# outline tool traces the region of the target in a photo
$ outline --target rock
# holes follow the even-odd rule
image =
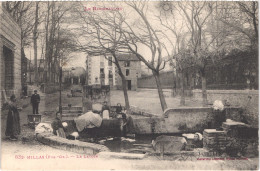
[[[228,143],[229,142],[227,138],[226,133],[225,131],[219,131],[215,129],[205,129],[203,133],[203,147],[209,149],[213,149],[217,148],[222,149],[220,148],[225,148]]]
[[[135,134],[126,134],[126,137],[131,138],[135,138]]]
[[[167,136],[163,135],[158,137],[153,142],[153,147],[157,154],[158,153],[169,154],[179,152],[185,147],[186,142],[185,138],[181,137],[171,136]]]

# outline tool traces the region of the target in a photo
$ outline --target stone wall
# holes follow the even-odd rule
[[[215,114],[212,108],[208,107],[204,107],[190,108],[184,107],[186,108],[182,108],[168,109],[164,112],[164,117],[158,118],[160,117],[140,118],[134,118],[133,121],[134,132],[137,134],[167,134],[186,133],[190,133],[201,132],[207,128],[214,128],[214,116]],[[225,110],[223,114],[226,114],[227,118],[235,119],[240,116],[241,110],[240,108],[230,108]]]
[[[91,155],[95,155],[100,152],[105,151],[110,151],[107,147],[103,145],[85,142],[80,141],[76,140],[70,140],[60,137],[54,135],[49,133],[40,133],[42,134],[37,134],[36,137],[37,140],[42,143],[58,149],[65,150],[77,153],[79,153]]]
[[[0,5],[0,59],[1,69],[0,73],[1,77],[0,76],[1,88],[2,91],[5,87],[5,67],[4,56],[3,49],[4,51],[4,46],[8,49],[12,51],[13,59],[13,82],[12,89],[10,89],[11,94],[12,93],[14,93],[18,96],[20,96],[21,88],[21,29],[19,26],[6,10],[3,8],[1,4]],[[6,92],[9,97],[10,93]]]
[[[130,105],[130,107],[128,111],[128,114],[133,115],[143,116],[148,117],[157,117],[159,116],[155,114],[150,112],[150,111],[142,109],[136,106]]]
[[[54,93],[60,90],[60,86],[58,85],[51,85],[45,84],[41,87],[41,91],[44,93],[49,94]],[[61,88],[63,90],[64,89],[63,86],[63,84]]]
[[[225,100],[232,106],[242,107],[244,110],[243,115],[249,124],[255,127],[258,127],[259,103],[259,94],[258,90],[207,90],[207,94],[208,102],[212,104],[213,104],[215,100],[221,100],[225,101]],[[193,98],[198,99],[202,99],[202,95],[201,90],[193,90]]]

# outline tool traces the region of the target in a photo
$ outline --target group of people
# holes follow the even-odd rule
[[[94,135],[95,133],[96,128],[100,126],[100,122],[102,122],[102,118],[105,119],[109,118],[111,110],[110,106],[108,105],[107,101],[103,101],[102,108],[100,104],[92,106],[92,111],[82,115],[74,120],[75,125],[78,131],[80,132],[85,129],[84,128],[88,129],[89,133]],[[59,133],[66,129],[62,123],[62,116],[59,111],[56,113],[56,117],[54,120],[51,125],[53,130],[53,134],[60,136]],[[126,135],[127,130],[129,130],[127,127],[131,121],[131,117],[127,117],[127,116],[123,110],[123,108],[119,102],[116,107],[116,111],[117,115],[121,115],[123,120],[123,134]]]
[[[19,135],[21,131],[20,126],[20,118],[18,109],[17,104],[17,100],[15,96],[16,95],[12,95],[9,102],[8,103],[8,113],[6,125],[6,130],[5,135],[11,140],[17,140]],[[118,115],[122,115],[123,123],[123,133],[126,134],[127,128],[127,123],[129,123],[129,119],[123,110],[123,109],[120,103],[118,103],[116,107],[116,112]],[[34,90],[34,93],[31,97],[31,101],[33,112],[33,114],[39,114],[39,109],[38,111],[40,100],[40,96],[37,92],[37,90]],[[62,116],[60,112],[58,112],[57,111],[55,120],[53,121],[51,125],[53,129],[53,133],[57,136],[57,131],[64,128],[63,127],[61,119]],[[200,148],[203,146],[202,141],[203,136],[199,133],[194,133],[194,138],[192,144],[197,147],[195,148]],[[101,112],[101,117],[104,118],[104,115],[108,115],[109,118],[110,108],[105,100],[103,104]],[[93,112],[95,113],[94,109]]]
[[[17,100],[15,94],[11,95],[10,100],[6,105],[8,110],[8,112],[6,124],[6,128],[5,135],[10,138],[9,139],[14,141],[18,139],[18,135],[19,135],[21,131],[20,126],[20,120],[19,109],[17,105]],[[34,90],[34,93],[31,97],[31,101],[33,112],[33,114],[39,114],[39,109],[38,111],[40,100],[40,96],[37,92],[37,90]]]

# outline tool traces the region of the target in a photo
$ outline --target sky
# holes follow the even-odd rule
[[[136,12],[134,12],[132,8],[123,3],[114,2],[112,5],[111,2],[105,2],[104,5],[102,1],[102,5],[107,8],[120,8],[123,13],[128,13],[131,17],[128,21],[133,21],[138,20],[138,16]],[[86,68],[85,63],[87,54],[83,52],[79,53],[73,53],[70,58],[70,60],[66,63],[69,64],[65,67],[77,67],[75,66],[82,67]],[[155,19],[153,14],[156,14],[157,9],[155,8],[158,8],[158,2],[156,2],[150,1],[148,6],[150,7],[147,10],[147,15],[148,19],[155,29],[159,29],[160,30],[160,22],[156,20]],[[86,16],[88,12],[97,12],[93,10],[93,8],[99,6],[97,5],[101,3],[93,2],[82,2],[82,11],[86,10]],[[138,48],[140,53],[148,60],[152,59],[151,58],[151,53],[149,49],[143,45],[140,45]],[[30,56],[33,61],[33,45],[31,45],[31,47],[25,49],[25,53],[27,58],[30,59]],[[172,51],[172,47],[169,43],[165,43],[168,50],[170,52]],[[38,47],[38,58],[40,58],[41,54],[41,47]],[[168,55],[166,51],[164,49],[162,52],[162,56],[166,56]],[[77,27],[77,22],[75,25],[75,22],[73,26],[72,24],[72,27]],[[38,39],[38,46],[41,44]],[[169,38],[175,37],[173,36],[169,36]],[[172,35],[171,34],[166,32],[166,34]],[[41,26],[42,28],[45,26]],[[99,12],[101,11],[96,11]]]

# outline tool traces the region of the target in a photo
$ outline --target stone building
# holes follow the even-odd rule
[[[69,68],[64,68],[62,72],[62,82],[66,84],[70,84],[83,85],[85,84],[86,76],[86,72],[85,68],[81,67],[73,67]]]
[[[118,55],[118,59],[122,72],[123,72],[125,77],[126,77],[127,87],[128,90],[137,90],[137,80],[140,76],[141,78],[141,62],[135,55],[131,54],[120,54]],[[116,84],[118,89],[122,89],[122,83],[120,75],[116,72]]]
[[[115,65],[112,61],[113,60],[112,56],[108,56],[109,61],[103,56],[92,56],[88,55],[87,58],[86,62],[87,68],[87,75],[88,85],[100,84],[103,85],[110,85],[110,88],[112,88],[116,86],[116,82]]]
[[[0,76],[1,88],[1,105],[4,99],[5,101],[7,96],[8,98],[12,93],[16,94],[16,96],[20,96],[21,90],[21,74],[22,76],[21,69],[21,29],[19,26],[7,11],[3,8],[2,4],[0,4],[0,59],[0,63],[1,67],[0,71],[1,78]]]

